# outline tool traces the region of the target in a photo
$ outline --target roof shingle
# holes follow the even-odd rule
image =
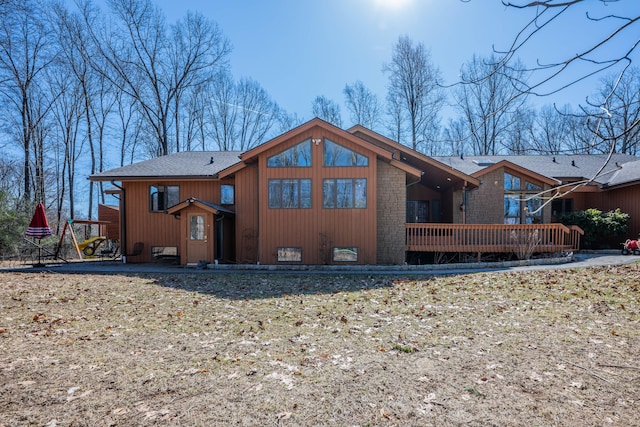
[[[93,181],[108,181],[112,180],[119,181],[125,179],[158,178],[183,178],[214,177],[221,171],[234,164],[239,162],[240,151],[185,151],[140,162],[92,175],[88,178]]]

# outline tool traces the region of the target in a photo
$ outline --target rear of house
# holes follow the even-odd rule
[[[519,225],[552,223],[557,212],[590,207],[605,209],[626,208],[632,215],[631,233],[640,233],[639,181],[633,157],[619,155],[594,179],[564,195],[568,184],[583,181],[603,164],[603,159],[592,156],[556,156],[427,157],[361,126],[343,130],[319,119],[314,119],[246,152],[182,152],[122,167],[91,176],[91,180],[112,182],[120,202],[121,246],[127,262],[146,262],[170,258],[181,263],[339,264],[346,265],[403,264],[409,251],[439,252],[449,248],[453,251],[491,250],[496,237],[488,237],[487,230]],[[558,233],[569,231],[549,225],[547,250],[570,247]],[[467,247],[471,230],[480,242]],[[453,245],[441,246],[445,240]]]

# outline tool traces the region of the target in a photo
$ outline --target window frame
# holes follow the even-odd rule
[[[312,167],[313,163],[313,154],[311,137],[306,139],[266,158],[266,162],[267,168],[303,168]],[[299,152],[306,154],[296,156],[295,152],[297,148],[302,146],[306,144],[304,151]],[[306,160],[304,159],[308,154],[308,158],[304,163],[306,164],[299,164],[301,159]],[[291,163],[287,163],[292,160],[295,160],[297,164]]]
[[[220,204],[223,205],[234,205],[235,203],[235,185],[231,184],[221,184],[220,189]],[[231,193],[230,197],[231,199],[230,203],[225,197],[225,188],[230,188]]]
[[[338,263],[357,263],[359,258],[359,247],[332,247],[332,261]],[[348,251],[354,253],[356,258],[350,259],[345,258],[343,259],[337,255],[339,255]]]
[[[180,202],[180,185],[175,185],[153,184],[149,186],[148,198],[148,206],[149,212],[156,213],[166,213],[169,208]],[[154,187],[157,191],[153,191]],[[176,194],[172,194],[174,190]]]
[[[544,187],[521,176],[504,171],[503,216],[505,224],[525,224],[542,223],[543,219],[543,214],[542,210],[535,214],[529,214],[541,206],[542,200],[538,197],[533,197],[537,194],[543,191]],[[517,202],[518,210],[518,215],[507,215],[508,199]]]
[[[369,167],[369,157],[325,137],[323,140],[323,167]],[[336,146],[335,150],[339,151],[332,164],[328,160],[328,147],[332,145]],[[343,154],[347,158],[351,158],[351,164],[335,164],[336,160],[343,158]],[[358,164],[358,159],[364,159],[364,164]]]
[[[296,246],[279,246],[276,250],[276,258],[277,262],[283,262],[287,263],[302,262],[302,247]],[[291,253],[298,256],[294,259],[289,259],[284,256],[287,253]],[[282,258],[281,256],[282,253]]]
[[[368,204],[367,187],[367,178],[324,178],[322,185],[322,204],[324,209],[366,209]],[[350,181],[350,202],[346,207],[343,202],[345,199],[340,197],[340,184],[345,185],[346,181]],[[364,187],[363,194],[360,194],[362,199],[359,198],[358,183],[364,183]],[[332,194],[328,197],[329,192]],[[328,203],[329,200],[333,203]],[[341,187],[345,189],[348,187]]]
[[[267,203],[269,209],[312,209],[312,180],[309,178],[269,178],[267,184]],[[285,199],[285,191],[283,185],[284,182],[297,184],[296,193],[296,202],[295,206],[283,206],[283,202]],[[273,185],[278,184],[278,195],[277,200],[274,199],[272,192],[275,191]],[[306,194],[303,190],[302,184],[305,184],[308,190],[308,199],[302,197]],[[277,201],[277,204],[272,203],[273,201]]]

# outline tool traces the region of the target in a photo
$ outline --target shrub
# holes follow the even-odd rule
[[[0,190],[0,255],[5,256],[10,256],[18,253],[18,249],[22,242],[22,238],[29,222],[29,218],[26,213],[20,209],[17,202],[11,198],[7,192]]]
[[[623,213],[619,208],[613,211],[603,212],[595,208],[591,208],[583,211],[576,211],[558,216],[558,221],[566,225],[576,225],[582,228],[585,234],[582,239],[582,248],[595,248],[598,243],[611,236],[620,236],[626,233],[628,229],[629,214]]]

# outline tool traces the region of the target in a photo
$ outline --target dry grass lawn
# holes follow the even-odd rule
[[[632,265],[586,269],[409,278],[383,276],[254,274],[110,275],[69,275],[50,273],[0,273],[0,426],[254,425],[325,426],[620,426],[637,425],[640,396],[640,267]]]

